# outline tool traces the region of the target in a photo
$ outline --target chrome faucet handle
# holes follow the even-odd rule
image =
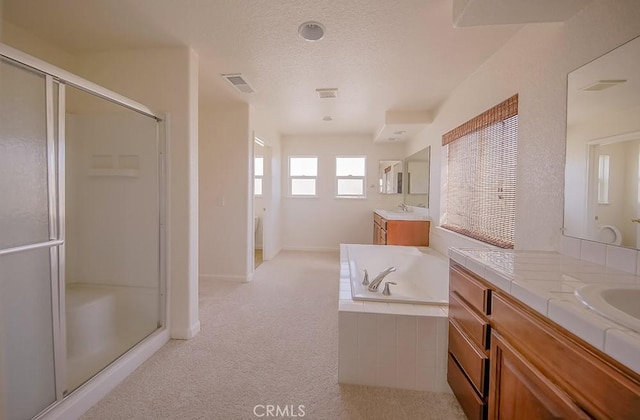
[[[388,285],[395,285],[398,283],[392,282],[385,282],[385,286],[383,291],[382,294],[386,296],[390,296],[391,294],[390,290],[390,286]]]
[[[377,292],[378,289],[384,278],[389,274],[396,271],[396,267],[392,266],[386,269],[378,274],[373,280],[368,287],[368,290],[372,292]]]
[[[369,277],[368,273],[366,269],[364,269],[364,278],[361,285],[368,286],[370,282],[369,281]]]

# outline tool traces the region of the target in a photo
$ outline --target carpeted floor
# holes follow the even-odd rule
[[[338,294],[339,262],[337,253],[281,252],[275,259],[261,264],[251,283],[200,282],[200,316],[202,331],[190,341],[172,340],[85,415],[82,419],[213,419],[302,418],[326,420],[339,419],[465,419],[453,395],[337,384]],[[267,416],[267,405],[279,406],[281,410],[288,410],[289,416]]]

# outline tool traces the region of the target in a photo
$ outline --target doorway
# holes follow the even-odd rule
[[[271,220],[269,211],[271,200],[271,185],[270,181],[271,165],[271,149],[267,143],[260,137],[254,135],[254,154],[253,152],[254,165],[253,217],[254,237],[253,243],[254,263],[254,269],[264,262],[269,254],[269,228]]]

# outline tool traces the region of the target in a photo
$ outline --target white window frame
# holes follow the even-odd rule
[[[264,188],[264,156],[260,155],[256,155],[255,157],[254,155],[254,196],[257,197],[261,197],[263,196]],[[258,159],[262,159],[262,175],[257,175],[255,169],[255,161]],[[256,193],[255,188],[255,181],[259,179],[261,181],[262,191],[262,193]]]
[[[366,179],[367,169],[367,155],[336,155],[334,160],[335,188],[335,197],[341,199],[345,198],[348,199],[366,199],[367,183]],[[339,158],[360,158],[364,159],[364,175],[360,176],[359,175],[341,176],[337,176],[337,163]],[[354,179],[362,179],[363,191],[362,195],[344,194],[339,194],[338,187],[339,180],[343,180]]]
[[[291,155],[287,157],[288,175],[288,198],[318,198],[318,177],[320,170],[319,165],[320,161],[318,155]],[[316,176],[291,176],[291,160],[296,158],[316,158]],[[292,189],[292,184],[294,179],[310,179],[314,180],[315,184],[315,195],[293,194]]]

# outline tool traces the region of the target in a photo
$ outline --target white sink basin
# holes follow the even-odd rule
[[[384,218],[388,220],[427,220],[427,217],[413,212],[394,211],[384,210],[376,210],[375,212]]]
[[[640,333],[640,287],[632,284],[614,286],[610,285],[590,284],[579,288],[574,292],[577,298],[590,308],[605,317],[619,324]]]

